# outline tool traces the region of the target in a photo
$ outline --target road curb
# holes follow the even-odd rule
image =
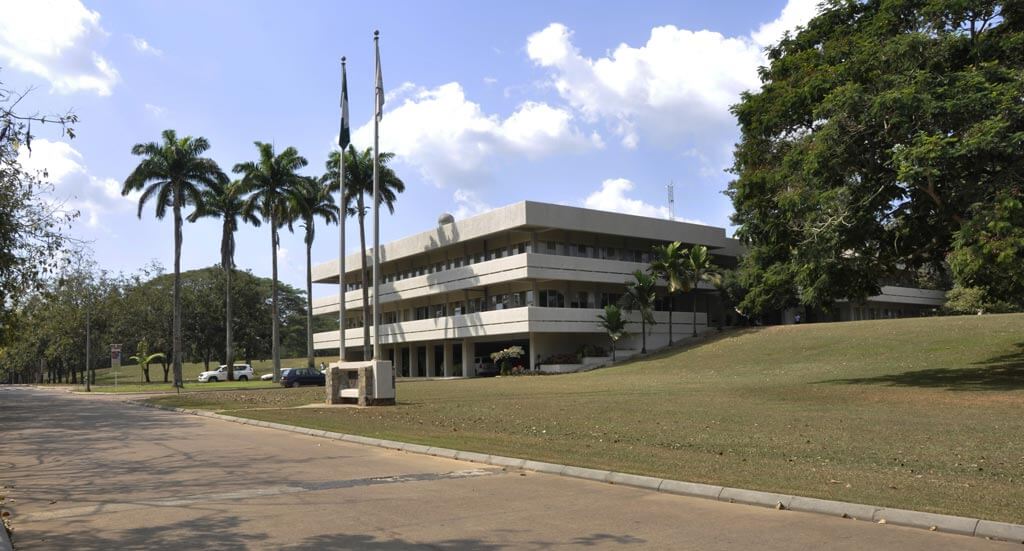
[[[316,437],[333,439],[394,450],[538,472],[656,491],[662,493],[741,504],[804,512],[884,524],[888,524],[1024,544],[1024,525],[854,503],[680,481],[609,471],[427,446],[253,420],[205,411],[172,407],[137,401],[128,401],[124,403],[161,410],[189,414]],[[0,534],[0,551],[9,551],[3,547],[3,536]]]

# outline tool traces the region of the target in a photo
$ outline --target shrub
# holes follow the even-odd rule
[[[548,364],[577,364],[581,363],[580,356],[573,354],[555,354],[546,359],[541,363]]]

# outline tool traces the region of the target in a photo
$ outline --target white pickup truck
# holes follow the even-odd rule
[[[216,371],[203,371],[198,377],[198,382],[209,382],[228,381],[227,365],[221,365]],[[234,364],[234,378],[238,381],[247,381],[254,377],[254,373],[252,367],[248,364]]]

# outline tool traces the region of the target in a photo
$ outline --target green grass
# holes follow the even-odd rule
[[[360,409],[290,408],[324,400],[323,388],[192,394],[155,399],[157,403],[228,411],[233,415],[410,442],[700,482],[1014,522],[1024,522],[1024,364],[1024,315],[996,315],[785,326],[734,331],[692,348],[664,353],[618,367],[571,375],[400,383],[397,407]]]

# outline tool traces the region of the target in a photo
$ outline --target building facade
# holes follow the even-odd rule
[[[383,358],[392,360],[400,377],[473,376],[480,365],[490,363],[490,353],[516,344],[525,350],[520,366],[531,369],[557,365],[586,349],[592,353],[608,348],[608,337],[597,321],[605,305],[618,302],[633,271],[648,269],[652,246],[676,241],[707,246],[718,266],[732,268],[743,250],[737,241],[727,237],[723,228],[535,202],[523,201],[459,221],[444,217],[436,228],[380,246],[380,336]],[[661,299],[655,314],[657,324],[648,328],[647,348],[657,348],[669,342],[668,311],[672,307],[672,332],[675,340],[732,322],[734,314],[725,311],[715,289],[702,285],[695,291],[677,296],[674,305]],[[335,292],[314,300],[314,315],[339,315],[337,285],[343,281],[346,289],[346,360],[362,360],[363,319],[359,252],[346,258],[346,273],[340,279],[337,260],[313,268],[313,281],[334,286]],[[625,356],[640,349],[641,332],[638,314],[630,314],[629,335],[618,344]],[[324,350],[339,348],[339,331],[316,333],[314,347]],[[854,316],[859,306],[849,306],[850,318]]]

